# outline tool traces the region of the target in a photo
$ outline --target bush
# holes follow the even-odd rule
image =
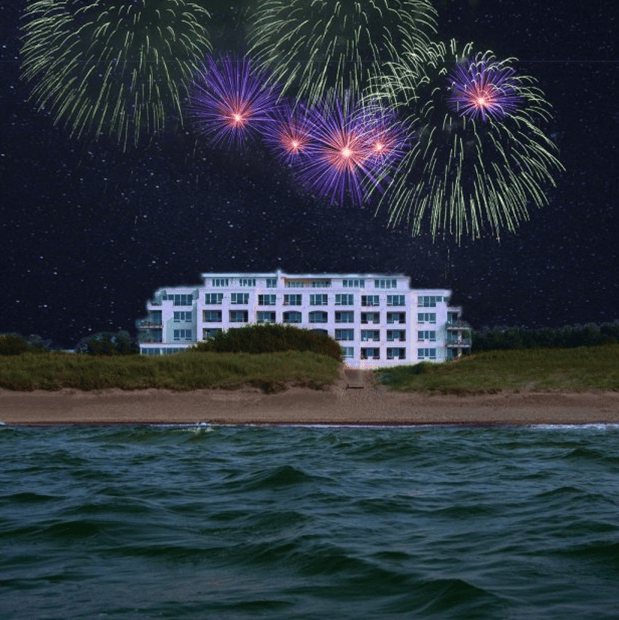
[[[332,357],[342,363],[342,354],[340,345],[328,335],[314,333],[308,330],[296,328],[288,325],[267,324],[265,325],[250,325],[218,333],[212,338],[205,342],[201,342],[191,350],[199,352],[232,353],[245,353],[256,354],[282,352],[291,350],[298,351],[308,351]]]
[[[139,353],[139,347],[132,342],[129,333],[125,331],[117,332],[101,332],[81,339],[76,346],[76,353],[84,353],[92,355],[127,355]]]
[[[19,355],[28,351],[29,347],[27,342],[23,338],[17,334],[8,334],[6,335],[0,336],[0,355]]]

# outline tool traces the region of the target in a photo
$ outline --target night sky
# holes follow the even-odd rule
[[[453,301],[463,305],[465,318],[476,328],[509,325],[536,327],[619,320],[619,214],[617,209],[619,114],[617,103],[617,11],[613,1],[524,3],[520,0],[437,0],[441,39],[453,36],[462,42],[474,41],[478,50],[492,49],[499,58],[518,57],[517,69],[536,78],[554,109],[554,119],[547,129],[555,139],[566,172],[559,176],[548,207],[536,209],[516,233],[461,243],[412,236],[404,229],[387,229],[385,214],[374,216],[374,206],[354,207],[329,206],[306,194],[268,152],[257,149],[242,153],[215,151],[191,129],[172,131],[124,152],[111,141],[76,140],[28,100],[30,89],[19,77],[20,21],[23,2],[8,0],[0,4],[0,283],[4,297],[0,309],[0,333],[38,334],[67,349],[88,333],[125,329],[135,334],[134,320],[145,315],[145,302],[158,287],[200,284],[200,272],[261,272],[279,269],[290,272],[401,273],[410,276],[413,287],[448,287],[454,291]],[[243,51],[243,11],[213,3],[212,38],[216,48]]]

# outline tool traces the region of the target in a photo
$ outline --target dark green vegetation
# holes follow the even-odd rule
[[[404,366],[378,371],[379,382],[399,391],[462,395],[497,393],[504,390],[515,391],[550,391],[555,390],[575,392],[604,390],[609,391],[619,391],[619,343],[602,346],[567,349],[525,349],[505,351],[489,351],[467,356],[457,361],[440,364],[422,363],[412,366]]]
[[[24,353],[12,356],[0,356],[0,388],[19,391],[71,389],[84,390],[98,390],[116,388],[127,390],[155,388],[176,390],[180,391],[211,388],[236,389],[245,386],[257,387],[266,392],[276,392],[292,385],[322,390],[339,378],[339,364],[334,358],[310,352],[288,351],[253,355],[245,353],[202,353],[188,352],[166,357],[149,357],[137,355],[86,355],[63,353]]]
[[[253,354],[279,352],[291,350],[300,351],[309,351],[319,354],[329,356],[338,361],[342,362],[341,346],[333,339],[327,335],[314,333],[308,330],[296,328],[289,325],[267,324],[265,325],[251,325],[218,333],[208,341],[199,343],[194,350],[198,352],[234,353],[244,352]]]
[[[529,348],[572,348],[617,343],[619,342],[619,321],[598,324],[588,323],[584,325],[568,326],[557,328],[528,329],[520,327],[498,327],[473,332],[473,351],[499,350]]]

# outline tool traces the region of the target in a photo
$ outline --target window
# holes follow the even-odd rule
[[[222,322],[222,310],[203,310],[203,322]]]
[[[354,312],[350,311],[341,311],[339,312],[335,312],[335,323],[354,323]]]
[[[434,313],[418,313],[418,323],[422,324],[425,323],[436,324],[436,314]]]
[[[193,294],[167,294],[167,300],[172,300],[174,306],[191,306],[193,303]]]
[[[257,311],[257,323],[276,323],[276,313],[271,311]]]
[[[229,279],[227,278],[213,278],[212,281],[212,286],[215,287],[228,287],[229,285]]]
[[[380,323],[380,313],[376,312],[366,312],[361,314],[361,323],[364,324],[373,323],[377,324]]]
[[[365,288],[365,280],[359,279],[343,279],[342,283],[344,288]]]
[[[428,359],[432,360],[436,360],[436,348],[418,348],[418,360]]]
[[[302,323],[302,316],[301,312],[291,311],[283,313],[283,323]]]
[[[310,305],[328,305],[328,296],[325,294],[311,294],[310,297]]]
[[[260,294],[262,295],[258,295],[258,305],[265,306],[272,305],[276,305],[276,295],[274,294]]]
[[[191,322],[192,320],[192,312],[190,311],[175,311],[173,315],[173,321],[176,322]]]
[[[328,313],[323,311],[314,311],[309,313],[309,323],[326,323],[328,320]]]
[[[403,348],[387,348],[387,359],[405,359],[405,349]]]
[[[244,287],[255,287],[256,285],[256,279],[254,278],[240,278],[239,281],[239,286]]]
[[[361,359],[380,359],[380,348],[361,348]]]
[[[238,305],[244,305],[248,304],[249,297],[249,293],[232,293],[231,296],[231,304]]]
[[[387,305],[390,306],[404,306],[405,304],[405,296],[403,295],[387,295]]]
[[[361,305],[364,306],[379,306],[380,304],[379,299],[379,295],[362,295],[361,300],[362,301]]]
[[[304,286],[304,282],[302,281],[298,281],[290,280],[285,282],[285,286],[291,288],[303,288]]]
[[[406,313],[402,312],[387,312],[387,324],[404,324],[406,321]]]
[[[390,341],[399,341],[404,342],[406,338],[405,337],[406,332],[403,330],[387,330],[387,340]]]
[[[393,289],[397,288],[397,280],[393,279],[374,279],[374,288],[379,289]]]
[[[298,294],[295,295],[291,294],[285,294],[284,297],[284,305],[302,305],[302,295]]]
[[[361,330],[361,340],[364,341],[379,341],[380,337],[379,330]]]
[[[244,310],[229,310],[230,322],[248,323],[248,311]]]
[[[266,288],[277,288],[277,278],[269,278],[267,279],[266,280]]]
[[[343,358],[353,358],[354,356],[354,348],[352,347],[346,347],[342,346],[341,349]]]
[[[432,341],[436,341],[436,331],[418,331],[418,340],[420,341],[427,340]]]
[[[338,341],[354,340],[354,329],[335,329],[335,340]]]
[[[174,341],[192,341],[192,329],[180,329],[178,330],[173,330],[173,337]]]
[[[205,293],[205,305],[221,305],[223,298],[223,294],[219,293]]]
[[[441,303],[443,299],[442,296],[418,296],[418,307],[436,307],[437,303]]]
[[[217,334],[222,332],[222,328],[203,328],[203,340],[207,340],[214,337]]]
[[[335,305],[339,305],[346,306],[354,305],[354,294],[335,294]]]
[[[324,288],[331,287],[331,280],[316,280],[311,282],[311,286],[314,288]]]

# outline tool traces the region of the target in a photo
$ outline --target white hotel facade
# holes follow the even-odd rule
[[[449,306],[450,289],[410,289],[410,278],[402,275],[364,274],[288,274],[278,271],[270,273],[203,273],[204,285],[159,288],[147,304],[148,316],[136,323],[140,333],[140,353],[147,355],[166,355],[178,352],[221,331],[256,323],[287,324],[329,335],[341,344],[346,365],[352,368],[372,368],[415,363],[423,360],[440,362],[455,358],[470,350],[470,328],[460,320],[462,308]]]

